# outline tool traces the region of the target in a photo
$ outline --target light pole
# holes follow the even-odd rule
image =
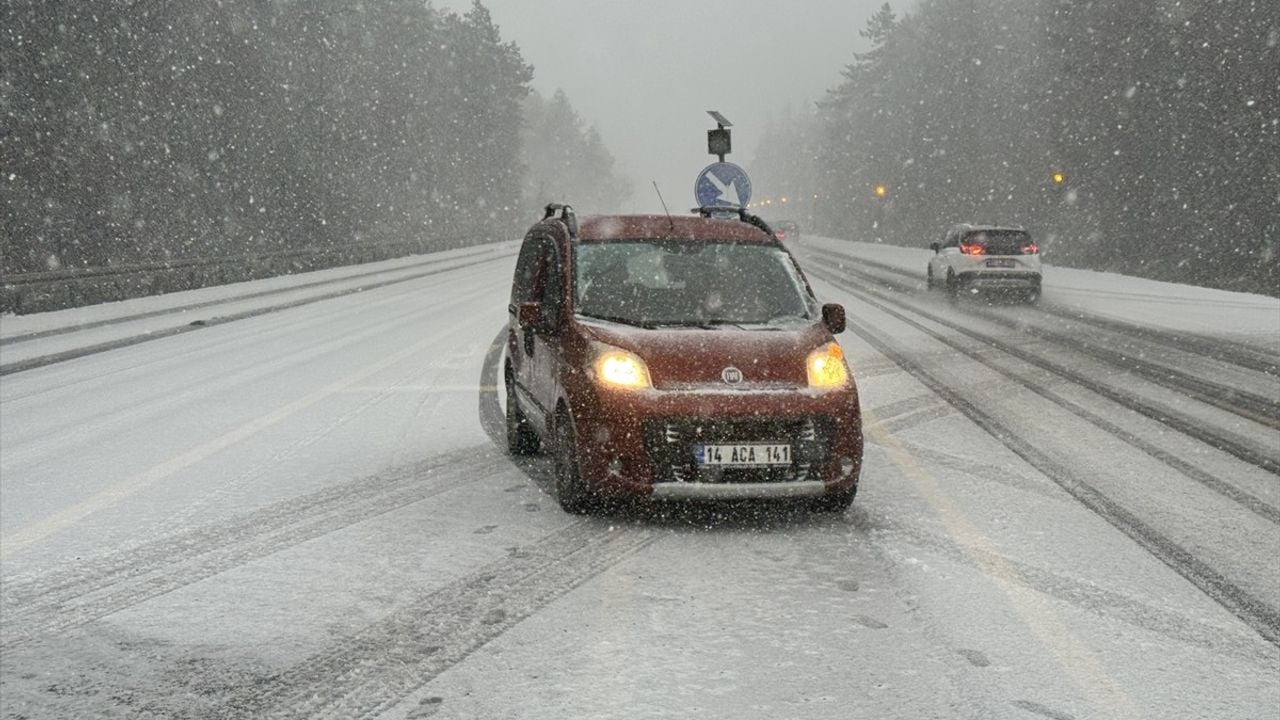
[[[876,232],[876,241],[880,242],[884,241],[882,237],[885,211],[885,206],[888,196],[888,187],[882,183],[878,183],[874,187],[872,192],[875,199],[876,212],[875,213],[874,228]]]

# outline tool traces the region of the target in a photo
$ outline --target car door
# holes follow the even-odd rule
[[[948,268],[955,271],[955,264],[960,254],[959,248],[961,232],[956,230],[948,232],[937,256],[939,263],[936,276],[939,280],[946,280]]]
[[[930,269],[934,278],[939,281],[945,279],[947,265],[944,250],[951,233],[945,231],[943,236],[938,243],[938,248],[933,256],[930,256],[929,261]]]
[[[535,422],[545,432],[559,394],[560,367],[563,357],[561,344],[565,309],[566,267],[563,255],[554,239],[546,236],[540,244],[538,268],[535,284],[536,300],[541,308],[542,322],[533,329],[529,384],[531,398],[540,416]]]
[[[509,312],[508,352],[511,359],[516,394],[521,408],[536,430],[545,437],[549,416],[555,405],[559,364],[562,356],[559,345],[564,308],[565,266],[555,240],[546,234],[538,233],[527,237],[519,257]],[[540,322],[525,325],[519,324],[519,307],[526,303],[538,303],[541,315]]]
[[[511,365],[515,391],[520,406],[529,420],[540,430],[544,428],[544,413],[534,390],[536,385],[538,353],[537,348],[537,328],[521,326],[519,322],[519,309],[522,304],[540,301],[546,269],[548,238],[542,235],[530,235],[525,239],[518,257],[509,307],[508,354]]]

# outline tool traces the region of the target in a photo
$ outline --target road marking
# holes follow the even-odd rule
[[[995,546],[975,527],[965,519],[964,512],[946,499],[934,478],[872,413],[864,410],[864,427],[893,463],[912,483],[937,514],[961,552],[967,555],[974,564],[995,579],[1024,623],[1053,654],[1057,662],[1086,696],[1099,700],[1105,707],[1104,717],[1139,717],[1141,713],[1131,697],[1116,683],[1095,654],[1068,629],[1048,603],[1022,581],[1017,570],[1004,560]]]
[[[302,411],[333,395],[347,391],[361,381],[438,343],[438,338],[428,338],[421,341],[253,420],[212,440],[154,466],[140,474],[116,483],[84,500],[30,524],[0,539],[0,557],[4,557],[52,534],[71,526],[89,515],[107,508],[157,483]]]

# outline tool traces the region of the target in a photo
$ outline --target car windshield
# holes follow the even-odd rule
[[[810,297],[788,254],[773,246],[701,241],[695,242],[636,240],[631,241],[584,243],[578,247],[574,269],[574,295],[578,315],[646,326],[710,326],[728,324],[780,324],[810,318],[813,309]]]

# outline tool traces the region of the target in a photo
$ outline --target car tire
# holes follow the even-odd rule
[[[555,463],[555,480],[556,498],[560,506],[567,512],[579,515],[589,515],[597,511],[598,504],[594,494],[582,479],[578,462],[576,436],[570,416],[566,414],[560,416],[556,424]]]
[[[926,283],[927,289],[931,291],[936,289],[937,283],[934,277],[932,266],[927,267],[927,272]]]
[[[1026,291],[1023,299],[1026,304],[1033,304],[1037,303],[1041,296],[1041,292],[1039,288],[1036,288]]]
[[[843,513],[851,506],[855,498],[857,490],[856,484],[852,489],[830,492],[822,496],[813,499],[810,504],[810,509],[815,512],[824,513]]]
[[[536,454],[540,449],[541,442],[538,436],[519,407],[514,387],[514,383],[509,376],[506,383],[506,406],[505,419],[507,447],[508,453],[513,456],[526,456]]]
[[[950,298],[954,300],[959,298],[960,293],[960,282],[952,270],[948,269],[944,287]]]

